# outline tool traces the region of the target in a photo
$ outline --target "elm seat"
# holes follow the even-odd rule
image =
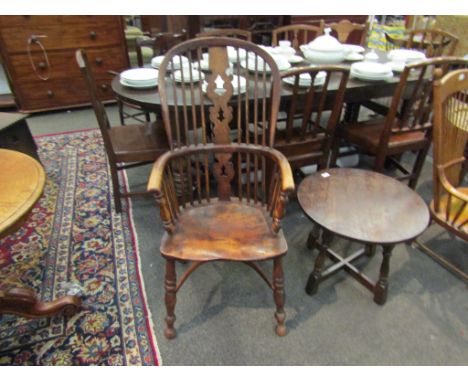
[[[271,220],[266,209],[260,206],[249,205],[245,203],[236,201],[223,202],[218,201],[208,205],[203,205],[183,211],[179,217],[175,232],[171,235],[165,234],[162,240],[160,248],[162,255],[182,260],[198,261],[221,260],[256,261],[272,258],[287,253],[287,244],[282,231],[275,233],[271,226]]]

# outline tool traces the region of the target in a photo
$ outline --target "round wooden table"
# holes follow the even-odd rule
[[[0,239],[13,233],[19,229],[42,194],[45,183],[45,174],[44,170],[38,161],[27,155],[16,151],[0,149]],[[68,315],[74,313],[80,305],[80,299],[75,296],[66,296],[50,302],[42,302],[38,300],[34,292],[28,288],[11,287],[6,290],[0,290],[0,314],[5,313],[16,314],[27,317],[35,317],[48,316],[65,310]]]
[[[308,294],[316,293],[321,281],[343,268],[374,293],[374,301],[382,306],[386,301],[388,286],[389,260],[393,247],[399,243],[412,241],[425,230],[429,222],[429,212],[425,202],[420,196],[404,184],[390,177],[374,172],[356,169],[328,169],[307,177],[299,184],[297,195],[300,206],[315,225],[309,236],[308,244],[309,248],[318,247],[320,252],[315,262],[315,267],[308,280],[306,290]],[[365,254],[373,254],[376,245],[383,246],[383,257],[378,283],[374,282],[350,263]],[[329,248],[329,244],[335,235],[364,244],[364,248],[344,258]],[[336,263],[325,269],[323,268],[327,256]]]

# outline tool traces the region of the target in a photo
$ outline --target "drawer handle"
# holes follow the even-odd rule
[[[37,66],[38,66],[39,69],[43,70],[47,68],[48,66],[48,64],[46,62],[42,61],[40,62],[39,62]]]
[[[47,90],[47,95],[49,98],[53,98],[54,96],[54,92],[50,90],[48,92]]]
[[[89,35],[92,40],[95,40],[97,37],[97,33],[95,31],[91,31]]]
[[[96,64],[99,66],[101,66],[103,62],[103,59],[99,57],[95,59]]]
[[[107,84],[103,84],[102,83],[101,88],[103,91],[107,91],[108,89],[108,85]]]
[[[50,75],[50,65],[46,49],[45,48],[41,41],[41,38],[46,38],[48,35],[33,35],[28,38],[27,43],[27,50],[28,56],[31,66],[33,70],[40,79],[45,81],[49,79]],[[33,59],[31,48],[32,45],[38,45],[42,51],[43,57],[43,61],[41,61],[36,65]],[[47,68],[49,69],[45,74],[39,73],[39,69],[42,71]]]

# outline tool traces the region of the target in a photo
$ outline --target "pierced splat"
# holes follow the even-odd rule
[[[215,178],[218,184],[218,196],[219,200],[224,201],[229,201],[231,194],[231,182],[234,177],[234,172],[233,165],[231,159],[231,154],[216,154],[216,161],[213,166],[213,170]]]

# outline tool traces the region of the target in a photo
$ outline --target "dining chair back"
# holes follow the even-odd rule
[[[196,37],[225,37],[236,38],[252,42],[252,34],[250,31],[236,28],[219,28],[217,29],[212,29],[203,31],[197,34]]]
[[[362,24],[358,23],[354,23],[346,19],[343,19],[338,22],[325,25],[325,27],[328,27],[332,29],[331,35],[338,38],[341,43],[356,44],[363,46],[365,46],[367,40],[369,29],[369,22],[364,23]]]
[[[276,28],[272,31],[272,45],[277,46],[280,40],[289,40],[291,43],[293,48],[297,50],[299,49],[300,45],[306,44],[313,40],[318,36],[322,35],[324,31],[324,21],[320,19],[319,25],[301,24],[294,24],[280,27]]]
[[[406,47],[410,49],[416,49],[424,52],[427,57],[432,57],[449,56],[453,55],[459,40],[458,37],[448,32],[443,31],[439,29],[418,29],[410,31]]]
[[[112,179],[115,208],[118,213],[122,211],[121,197],[125,197],[142,194],[147,194],[147,192],[121,192],[119,185],[118,171],[121,170],[153,162],[161,155],[169,149],[165,132],[161,122],[146,123],[142,124],[111,127],[104,105],[98,96],[96,83],[87,56],[86,51],[81,49],[76,51],[76,60],[85,80],[90,96],[91,101],[98,123],[104,143],[104,147],[108,158]]]
[[[187,33],[184,29],[182,32],[178,33],[164,32],[158,33],[151,37],[143,37],[137,38],[136,43],[137,61],[139,67],[143,67],[145,63],[144,61],[143,48],[151,48],[153,52],[153,56],[152,57],[165,54],[169,49],[181,42],[185,41],[187,38]]]
[[[439,68],[445,69],[456,66],[467,67],[468,60],[455,57],[438,57],[406,65],[400,76],[400,81],[394,92],[388,112],[385,119],[373,120],[360,123],[354,123],[347,126],[346,133],[348,141],[362,148],[367,152],[375,156],[374,169],[383,173],[386,160],[390,160],[397,169],[404,174],[397,179],[408,180],[410,188],[415,188],[428,150],[430,146],[433,122],[432,103],[432,92],[434,69]],[[406,151],[418,152],[412,169],[407,168],[397,159]]]
[[[281,87],[279,70],[273,58],[264,50],[251,42],[225,37],[200,37],[180,44],[170,50],[159,67],[159,83],[158,87],[164,122],[171,147],[180,147],[185,145],[211,142],[221,144],[231,143],[232,141],[258,144],[272,146],[274,135]],[[246,133],[250,127],[255,131],[253,135]]]
[[[443,71],[439,68],[436,72],[436,80],[434,84],[434,121],[433,144],[433,197],[430,207],[432,221],[468,243],[468,188],[464,179],[463,167],[467,165],[467,159],[464,154],[468,141],[468,69],[454,70],[442,77]],[[457,266],[453,261],[448,261],[447,257],[434,251],[422,242],[417,241],[422,250],[439,263],[467,282],[468,278],[468,270],[461,267],[462,258]]]
[[[349,68],[342,66],[321,66],[319,67],[299,68],[282,74],[283,88],[291,92],[292,96],[281,100],[280,109],[288,114],[284,123],[278,123],[274,147],[287,157],[293,169],[297,171],[300,167],[317,164],[319,170],[328,167],[330,152],[334,140],[335,130],[340,120],[344,96],[349,75]],[[310,75],[310,85],[305,87],[301,82]]]

